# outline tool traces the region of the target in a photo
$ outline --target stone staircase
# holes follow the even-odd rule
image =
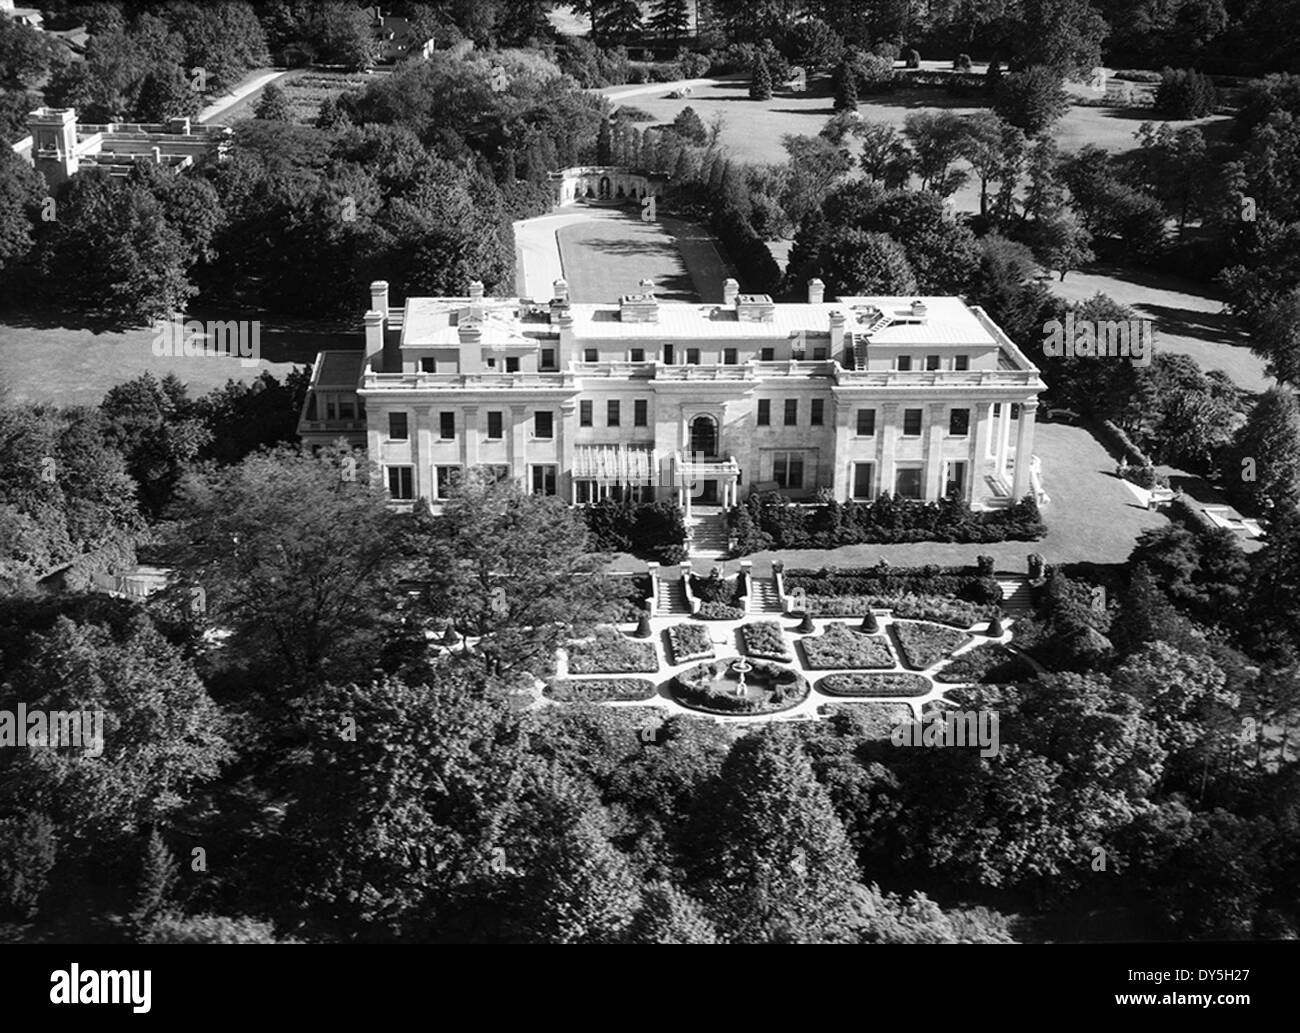
[[[679,614],[690,614],[683,582],[680,578],[669,580],[661,578],[657,581],[658,589],[656,613],[660,615]]]
[[[749,603],[751,612],[757,613],[778,614],[784,611],[776,589],[775,581],[771,577],[763,578],[754,577],[752,581]]]
[[[692,535],[689,550],[691,559],[718,560],[728,558],[729,534],[726,522],[725,511],[720,507],[702,507],[696,506],[688,523]]]
[[[1003,591],[1002,612],[1008,616],[1021,616],[1033,613],[1033,594],[1027,576],[1004,575],[996,578]]]

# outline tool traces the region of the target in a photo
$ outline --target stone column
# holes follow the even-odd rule
[[[999,425],[996,467],[996,473],[998,477],[1005,480],[1007,472],[1007,466],[1011,421],[1011,402],[1002,400]]]
[[[944,420],[946,407],[945,403],[932,403],[928,407],[928,425],[925,430],[924,499],[929,500],[937,500],[942,497],[943,485],[943,439],[945,431]]]
[[[511,475],[527,491],[532,491],[528,478],[527,459],[528,417],[527,407],[523,405],[510,405],[510,431],[507,446],[507,452]]]
[[[461,447],[461,456],[464,475],[479,464],[479,436],[478,406],[467,406],[462,408],[463,423]]]
[[[432,406],[414,406],[416,430],[410,441],[410,454],[413,471],[413,492],[416,499],[424,497],[434,501],[433,470],[424,468],[423,457],[432,455],[432,430],[431,426]]]
[[[896,460],[896,443],[899,430],[898,423],[900,408],[898,403],[888,403],[879,407],[880,419],[877,424],[878,454],[877,468],[879,481],[878,491],[888,491],[892,497],[896,488],[895,466]]]
[[[573,435],[569,429],[576,421],[577,400],[571,399],[561,403],[555,428],[556,440],[557,471],[556,486],[557,495],[564,497],[571,494],[567,486],[572,482],[572,472],[574,461],[574,448]]]
[[[837,397],[834,401],[834,422],[832,456],[832,489],[837,500],[847,500],[851,497],[852,483],[852,459],[852,421],[854,417],[854,404]]]
[[[1018,501],[1030,491],[1030,470],[1033,445],[1036,412],[1038,405],[1037,400],[1021,403],[1016,446],[1013,491],[1013,502]]]
[[[972,407],[973,420],[974,424],[971,430],[971,441],[968,479],[967,500],[973,507],[980,498],[975,484],[983,483],[991,435],[991,405],[981,403]]]

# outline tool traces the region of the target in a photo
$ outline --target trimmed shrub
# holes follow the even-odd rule
[[[720,572],[716,569],[706,577],[691,574],[691,589],[696,598],[702,602],[717,603],[730,603],[736,598],[737,590],[737,579],[722,576]]]
[[[909,69],[919,69],[921,64],[921,57],[918,51],[914,48],[910,48],[903,52],[902,57],[905,63],[905,67]]]
[[[751,657],[790,662],[794,659],[784,638],[781,625],[775,621],[759,621],[741,626],[742,639],[746,654]]]
[[[751,72],[751,80],[749,88],[749,95],[751,99],[763,101],[771,99],[772,95],[772,75],[767,63],[761,55],[756,57]]]
[[[658,671],[658,661],[655,649],[651,643],[630,639],[613,629],[603,628],[598,630],[592,640],[571,643],[568,650],[570,672],[576,674],[607,674],[653,672]]]
[[[1160,82],[1155,95],[1154,110],[1166,119],[1188,119],[1202,117],[1213,113],[1218,103],[1218,92],[1209,77],[1194,70],[1164,68],[1161,74]]]
[[[892,625],[895,634],[906,665],[914,669],[923,670],[935,664],[969,641],[969,636],[954,629],[931,623],[900,621]]]
[[[960,72],[970,72],[972,66],[972,62],[969,54],[961,53],[953,60],[953,70]]]
[[[667,564],[681,562],[686,556],[686,530],[684,513],[674,500],[660,500],[649,502],[635,502],[629,499],[607,498],[583,508],[593,551],[629,553]]]
[[[672,122],[672,127],[675,132],[684,139],[697,144],[704,144],[708,138],[708,131],[703,121],[693,107],[687,106],[681,110]]]
[[[891,668],[895,666],[895,658],[884,638],[864,634],[845,624],[833,624],[827,626],[822,635],[803,639],[802,643],[808,668],[814,669]]]
[[[557,702],[580,703],[616,701],[646,700],[654,697],[657,691],[654,683],[646,679],[624,678],[604,678],[588,680],[558,679],[551,682],[544,691],[544,696]]]
[[[705,628],[697,624],[681,623],[668,628],[668,636],[675,664],[678,664],[714,656],[714,647],[711,637]]]
[[[746,612],[738,607],[718,602],[703,602],[694,615],[697,619],[722,621],[727,620],[740,620],[746,616]]]
[[[976,573],[978,568],[959,567],[947,568],[931,565],[915,568],[896,568],[883,563],[874,567],[860,568],[823,568],[817,571],[796,569],[786,572],[785,581],[787,593],[798,587],[808,596],[825,595],[849,596],[860,595],[915,595],[948,596],[979,604],[988,605],[1002,601],[1002,588],[993,577]]]
[[[931,682],[919,675],[907,673],[830,674],[817,682],[815,687],[818,692],[833,696],[908,697],[926,696],[931,690]]]
[[[1001,645],[992,643],[980,645],[962,654],[935,674],[935,680],[944,683],[1012,683],[1031,679],[1036,675],[1033,666],[1023,657]]]

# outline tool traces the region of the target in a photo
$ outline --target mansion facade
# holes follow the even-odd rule
[[[463,298],[412,298],[390,309],[386,282],[372,283],[363,351],[324,351],[317,356],[298,431],[307,444],[324,445],[342,438],[369,451],[396,505],[439,502],[463,470],[481,466],[537,492],[584,504],[606,497],[675,498],[685,507],[734,504],[754,490],[777,490],[798,501],[829,491],[838,500],[872,500],[884,492],[927,501],[958,494],[977,509],[996,508],[1040,488],[1032,455],[1037,395],[1046,388],[1036,367],[983,311],[956,298],[848,297],[826,303],[821,281],[810,281],[807,302],[777,304],[767,295],[744,294],[728,279],[718,303],[662,301],[649,280],[611,304],[573,304],[564,280],[556,280],[551,301],[486,297],[477,282]]]

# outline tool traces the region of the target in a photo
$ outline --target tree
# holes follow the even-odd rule
[[[1257,656],[1277,666],[1291,666],[1300,655],[1300,572],[1300,515],[1293,505],[1276,508],[1268,525],[1265,547],[1252,557],[1243,624],[1243,638],[1252,656]]]
[[[156,829],[152,829],[149,835],[142,855],[139,880],[137,884],[133,907],[130,917],[137,934],[141,935],[167,906],[178,878],[179,870],[174,858]]]
[[[1050,292],[1034,278],[1038,267],[1032,252],[1023,244],[1011,241],[995,233],[991,233],[980,239],[981,256],[979,266],[971,286],[970,295],[1013,340],[1025,341],[1041,335],[1043,325],[1053,304]]]
[[[57,857],[56,825],[41,812],[29,809],[24,813],[0,819],[0,913],[8,913],[21,920],[29,920],[36,916]]]
[[[1225,471],[1225,479],[1232,493],[1252,508],[1264,512],[1279,512],[1293,508],[1300,499],[1300,411],[1293,392],[1286,388],[1274,387],[1263,393],[1247,417],[1232,446]]]
[[[911,295],[917,292],[917,279],[903,248],[888,233],[877,233],[852,228],[831,230],[821,253],[822,276],[831,297]]]
[[[818,782],[796,731],[770,724],[736,742],[723,765],[698,834],[700,887],[720,930],[728,942],[833,942],[847,937],[845,928],[857,872],[843,827],[824,788]]]
[[[964,185],[968,174],[964,170],[953,170],[951,166],[964,155],[967,147],[967,125],[963,118],[949,111],[910,113],[905,120],[904,135],[910,144],[915,158],[915,170],[921,179],[921,189],[931,191],[941,197],[948,197]]]
[[[273,81],[264,88],[255,108],[255,117],[265,121],[288,122],[293,120],[292,108],[284,91]]]
[[[1251,351],[1265,361],[1266,372],[1283,384],[1300,384],[1300,286],[1278,297],[1260,312],[1251,337]]]
[[[59,57],[57,45],[42,32],[8,15],[0,21],[0,86],[11,89],[35,86],[46,74]]]
[[[994,101],[994,112],[1009,123],[1022,129],[1028,137],[1036,137],[1047,133],[1068,107],[1068,99],[1058,74],[1045,67],[1032,67],[1026,70],[1005,75],[997,84]]]
[[[638,944],[712,944],[717,942],[716,932],[698,903],[687,894],[668,882],[647,884],[641,891],[641,904],[628,930],[628,942]]]
[[[1019,18],[1012,23],[1012,46],[1019,66],[1043,66],[1059,76],[1080,77],[1101,63],[1102,46],[1111,28],[1089,0],[1033,0],[1024,4]]]
[[[852,64],[846,57],[838,66],[833,78],[834,82],[834,110],[838,112],[857,112],[858,105],[857,74]]]
[[[46,194],[43,178],[6,147],[0,155],[0,272],[8,279],[20,268],[31,253],[34,239],[33,228],[38,208]]]
[[[188,546],[178,561],[177,604],[201,626],[229,631],[230,655],[286,690],[301,692],[327,678],[369,674],[388,647],[415,634],[415,628],[402,629],[393,608],[392,583],[400,553],[398,517],[389,511],[382,486],[368,482],[365,462],[347,451],[326,450],[315,456],[307,449],[284,446],[249,456],[237,465],[187,477],[179,488],[177,539]]]
[[[153,944],[201,943],[206,944],[269,944],[291,942],[277,939],[269,923],[250,918],[235,918],[207,914],[191,916],[166,914],[155,919],[143,936],[143,942]]]
[[[1034,249],[1047,268],[1059,270],[1060,280],[1064,281],[1067,271],[1091,260],[1095,257],[1090,245],[1092,236],[1069,208],[1063,208],[1055,213],[1036,220],[1033,228]]]
[[[1167,67],[1162,70],[1161,80],[1156,91],[1154,109],[1164,118],[1178,120],[1202,117],[1212,113],[1217,105],[1217,91],[1209,77],[1191,69],[1175,70]]]
[[[1024,135],[1020,129],[1007,123],[994,113],[983,111],[965,117],[961,153],[972,165],[980,181],[980,215],[989,216],[989,183],[1000,179],[1009,194],[1014,191],[1025,144]],[[1004,221],[1009,212],[1001,209],[998,213],[999,221]],[[999,209],[1003,208],[1005,202],[999,202]]]
[[[494,673],[544,668],[567,637],[611,618],[621,590],[601,573],[601,557],[587,552],[587,533],[583,516],[556,497],[524,494],[514,482],[487,479],[472,470],[461,477],[445,499],[441,516],[421,520],[412,534],[411,547],[427,585],[431,617],[453,620],[462,632],[477,639],[476,654],[486,669]]]
[[[749,89],[749,95],[751,99],[763,101],[771,99],[773,87],[771,74],[767,63],[759,53],[755,58],[751,70],[751,79]]]
[[[613,137],[611,125],[608,117],[601,120],[597,138],[596,151],[596,158],[597,164],[606,165],[613,163]]]
[[[691,22],[690,8],[687,0],[655,0],[649,21],[649,25],[653,30],[666,38],[677,39],[685,36],[689,31]]]
[[[684,139],[695,144],[702,145],[706,143],[708,138],[708,131],[698,113],[691,106],[685,106],[674,119],[672,125],[675,132]]]
[[[901,189],[907,186],[915,163],[915,158],[902,137],[894,127],[886,123],[870,123],[863,121],[853,132],[861,141],[860,165],[871,180],[881,182],[887,189]]]
[[[792,29],[787,41],[788,50],[795,64],[809,70],[835,67],[843,58],[845,51],[844,39],[821,19],[813,17],[798,22]]]

